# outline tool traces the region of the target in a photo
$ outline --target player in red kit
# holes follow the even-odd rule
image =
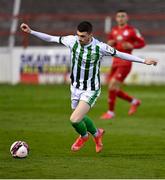
[[[129,95],[121,89],[121,86],[125,79],[127,77],[131,70],[132,64],[132,62],[128,61],[124,61],[119,58],[115,57],[114,56],[110,74],[108,78],[109,85],[108,88],[108,103],[109,107],[108,111],[101,116],[101,119],[110,119],[114,117],[115,115],[115,109],[116,97],[118,97],[124,100],[129,102],[131,105],[128,114],[131,115],[135,113],[138,107],[141,103],[141,101]],[[141,35],[138,30],[131,26],[127,24],[128,20],[128,15],[126,11],[124,10],[118,10],[116,14],[116,18],[117,26],[113,27],[111,32],[109,33],[108,42],[109,45],[115,47],[117,50],[131,54],[133,49],[136,49],[141,48],[145,46],[145,42],[143,37]]]

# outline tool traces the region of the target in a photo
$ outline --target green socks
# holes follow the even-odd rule
[[[72,125],[75,129],[82,137],[87,135],[87,131],[91,133],[91,134],[95,136],[96,132],[97,134],[97,129],[92,121],[88,116],[84,116],[84,117],[81,121],[76,123],[72,123]]]
[[[88,135],[87,134],[87,128],[84,122],[82,121],[76,123],[72,123],[72,125],[78,133],[82,136]]]
[[[82,120],[85,124],[88,132],[89,132],[93,135],[95,135],[97,133],[97,129],[94,124],[92,120],[87,116],[84,116],[83,120]]]

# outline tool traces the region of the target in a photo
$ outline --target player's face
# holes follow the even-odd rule
[[[90,43],[92,38],[92,33],[84,32],[77,31],[77,36],[78,34],[79,41],[81,45],[86,45]]]
[[[127,24],[128,18],[128,17],[127,13],[123,12],[118,12],[116,15],[116,21],[119,26],[123,26]]]

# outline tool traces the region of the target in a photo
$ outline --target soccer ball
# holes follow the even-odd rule
[[[29,151],[29,147],[27,143],[23,141],[17,141],[13,143],[10,148],[10,152],[13,157],[22,158],[26,157],[28,155]]]

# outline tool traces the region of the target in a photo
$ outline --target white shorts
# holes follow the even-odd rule
[[[82,100],[86,102],[91,106],[89,107],[93,107],[95,103],[101,92],[101,89],[100,89],[93,91],[82,90],[78,89],[73,86],[70,87],[71,93],[71,105],[72,109],[75,109],[77,106],[80,100]]]

